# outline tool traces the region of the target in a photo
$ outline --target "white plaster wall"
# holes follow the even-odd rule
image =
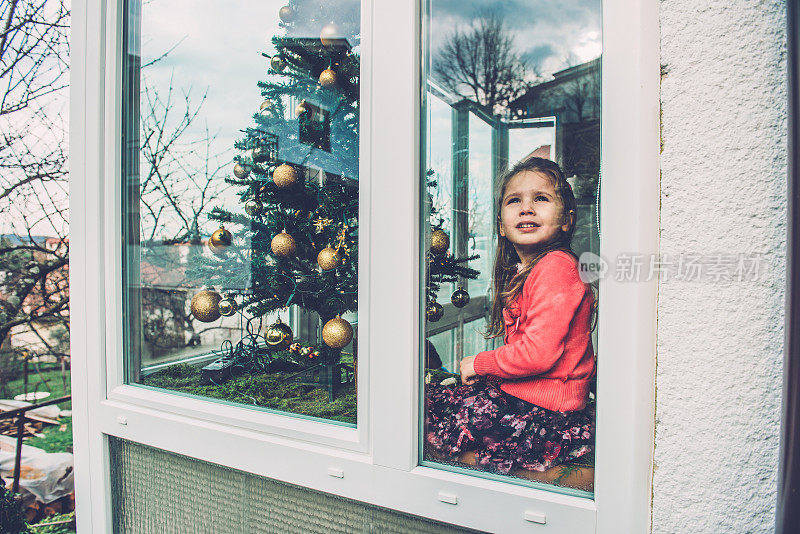
[[[662,254],[763,253],[765,262],[758,281],[724,283],[663,280],[659,288],[656,437],[653,489],[652,532],[661,533],[773,532],[779,441],[785,280],[786,160],[785,2],[778,0],[662,0],[661,5],[662,118],[661,247]]]

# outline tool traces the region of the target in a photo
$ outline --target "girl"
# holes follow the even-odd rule
[[[531,157],[514,166],[500,180],[497,254],[494,269],[494,296],[489,336],[505,335],[505,346],[462,359],[460,369],[462,385],[454,388],[433,384],[426,387],[426,440],[437,454],[454,457],[465,451],[475,450],[474,459],[479,466],[503,473],[519,468],[542,472],[592,450],[594,434],[594,409],[587,405],[590,381],[596,369],[590,334],[590,319],[594,298],[590,287],[579,278],[576,258],[570,247],[576,219],[576,203],[571,189],[558,165],[549,160]]]

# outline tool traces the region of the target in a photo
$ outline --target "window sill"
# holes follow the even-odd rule
[[[144,408],[166,416],[179,416],[193,419],[199,423],[218,425],[225,428],[246,430],[302,442],[334,447],[356,452],[366,452],[367,448],[364,425],[353,427],[344,423],[305,416],[279,412],[262,407],[249,407],[216,399],[208,400],[191,395],[170,392],[146,386],[134,385],[121,385],[111,390],[104,405],[128,409]]]

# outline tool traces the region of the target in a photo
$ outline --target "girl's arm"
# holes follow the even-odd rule
[[[564,352],[565,340],[580,305],[587,292],[586,285],[580,280],[575,262],[561,254],[547,254],[534,268],[526,281],[521,301],[523,315],[520,319],[520,328],[524,329],[520,339],[496,349],[479,353],[471,363],[477,375],[492,375],[504,378],[520,378],[544,373],[551,369]],[[584,325],[575,325],[581,334],[589,336],[589,321]]]

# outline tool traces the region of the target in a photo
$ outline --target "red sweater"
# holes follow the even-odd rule
[[[576,261],[568,252],[554,251],[547,254],[534,266],[525,282],[520,296],[510,307],[513,311],[503,310],[506,329],[505,345],[494,350],[481,352],[474,359],[474,369],[478,375],[490,375],[502,378],[501,389],[511,395],[550,410],[569,411],[583,409],[588,399],[589,382],[595,371],[595,362],[590,333],[590,316],[594,301],[594,296],[589,286],[580,280]]]

